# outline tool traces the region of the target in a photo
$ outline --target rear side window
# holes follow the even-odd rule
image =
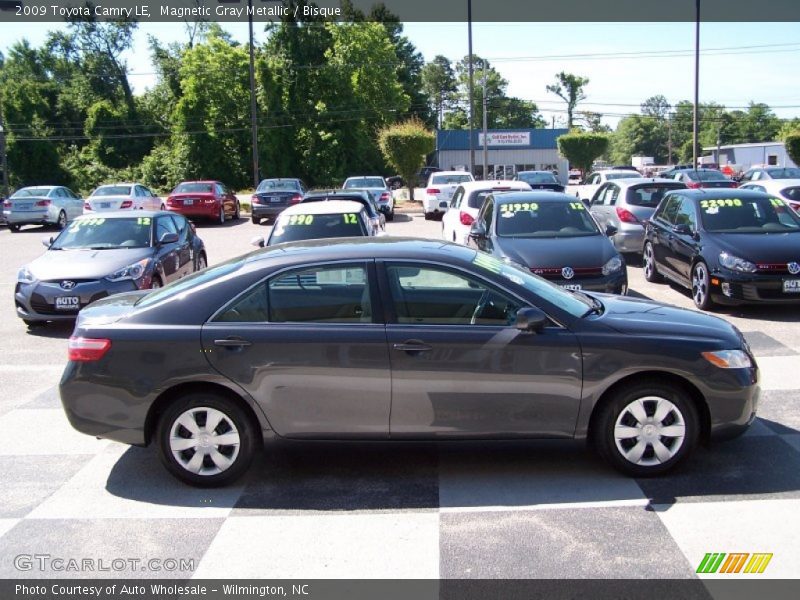
[[[657,207],[659,203],[667,192],[673,189],[682,189],[683,186],[668,185],[662,184],[656,185],[648,185],[629,188],[626,197],[626,201],[629,205],[636,206],[640,206],[653,208]]]
[[[266,322],[268,318],[267,295],[267,286],[262,282],[254,288],[235,300],[213,320],[217,322]]]
[[[674,224],[676,215],[681,203],[681,196],[674,195],[669,197],[657,212],[655,218],[665,222],[668,224]]]
[[[470,208],[479,209],[483,206],[484,200],[493,192],[489,190],[481,191],[475,192],[469,196],[468,201],[468,205]]]
[[[795,186],[797,187],[793,187],[782,189],[781,193],[784,197],[790,200],[796,201],[800,201],[800,186]]]

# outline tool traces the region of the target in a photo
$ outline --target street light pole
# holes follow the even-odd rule
[[[487,67],[486,60],[483,60],[483,67],[482,79],[483,99],[482,108],[483,112],[482,117],[483,141],[483,180],[488,180],[488,119],[487,114],[488,110],[487,89]]]
[[[2,171],[2,183],[3,199],[8,198],[9,194],[7,161],[6,144],[6,135],[1,114],[0,114],[0,156]],[[2,215],[2,205],[0,205],[0,215]]]
[[[255,84],[254,53],[253,19],[252,0],[248,0],[249,49],[249,68],[250,90],[252,150],[253,175],[254,189],[257,188],[260,181],[258,149],[257,116],[257,110]]]
[[[470,160],[469,169],[470,173],[474,175],[475,165],[475,152],[473,136],[474,134],[474,109],[473,104],[474,82],[473,56],[472,41],[472,1],[468,0],[468,65],[469,87],[469,142]]]
[[[699,119],[699,58],[700,36],[700,4],[701,0],[695,0],[696,8],[695,49],[695,83],[694,98],[693,121],[693,147],[692,151],[693,161],[693,168],[697,170],[697,154],[699,131],[698,123]]]

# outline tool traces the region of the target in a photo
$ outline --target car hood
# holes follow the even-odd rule
[[[27,265],[27,267],[37,280],[44,281],[70,279],[96,279],[104,277],[119,269],[145,258],[153,256],[153,248],[147,248],[133,248],[98,250],[49,250],[44,254]]]
[[[604,311],[597,321],[624,335],[649,335],[668,338],[678,336],[695,339],[706,338],[721,341],[731,349],[738,349],[744,346],[744,339],[736,328],[722,318],[649,300],[617,295],[591,293],[603,303]]]
[[[551,268],[559,268],[567,266],[574,268],[581,268],[600,267],[617,254],[610,240],[604,235],[580,237],[549,238],[495,237],[495,254],[499,254],[528,267]]]
[[[770,233],[766,234],[728,233],[706,233],[720,249],[725,251],[732,255],[739,257],[757,264],[770,263],[786,263],[794,261],[800,262],[800,233]]]

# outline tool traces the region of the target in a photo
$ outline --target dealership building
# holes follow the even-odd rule
[[[567,182],[569,166],[568,162],[558,154],[556,138],[567,133],[568,129],[517,129],[513,130],[488,130],[487,135],[487,159],[489,178],[511,178],[515,173],[525,170],[539,170],[558,171],[560,181]],[[444,170],[469,170],[470,158],[469,130],[437,130],[436,166]],[[475,130],[473,134],[474,159],[475,169],[474,175],[478,178],[483,178],[484,149],[484,136],[482,131]]]
[[[711,162],[723,166],[728,164],[736,166],[738,170],[744,171],[756,165],[761,166],[797,167],[788,155],[783,142],[775,141],[776,142],[749,143],[704,147],[703,151],[710,154]]]

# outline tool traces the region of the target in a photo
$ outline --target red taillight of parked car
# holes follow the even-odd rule
[[[800,212],[800,203],[792,202],[791,201],[788,203],[791,208],[797,212]]]
[[[100,360],[111,347],[111,340],[103,338],[88,338],[71,336],[69,339],[68,350],[68,357],[69,361],[89,362]]]
[[[35,203],[35,206],[40,207],[45,207],[50,205],[52,200],[46,199],[42,200],[40,200]]]
[[[298,204],[302,202],[303,196],[300,194],[294,194],[290,199],[288,204],[293,205]]]
[[[91,211],[92,209],[91,205],[87,202],[85,202],[84,205],[84,210],[86,210]]]
[[[167,198],[166,203],[169,206],[174,206],[175,204],[175,199],[171,196]]]
[[[632,213],[628,210],[624,208],[620,207],[616,207],[616,212],[618,217],[621,222],[628,223],[640,223],[639,219]]]
[[[738,188],[738,183],[734,181],[731,181],[729,185],[730,185],[731,188]]]
[[[133,202],[130,200],[126,200],[122,202],[120,208],[123,209],[127,209],[132,207],[133,206]]]
[[[256,195],[252,195],[251,198],[251,204],[259,204],[261,203],[259,197]]]
[[[692,189],[698,189],[702,187],[703,187],[701,182],[691,181],[687,181],[686,184],[687,188]]]
[[[390,194],[387,192],[383,192],[380,197],[380,201],[389,201],[390,197]]]
[[[12,204],[10,200],[5,200],[3,203],[3,207],[6,208],[11,208],[12,206]]]
[[[469,214],[465,212],[461,211],[459,216],[461,224],[467,226],[469,226],[473,224],[474,220],[474,218]]]
[[[427,188],[426,190],[426,194],[435,195],[437,195],[441,193],[441,191],[437,188]]]

